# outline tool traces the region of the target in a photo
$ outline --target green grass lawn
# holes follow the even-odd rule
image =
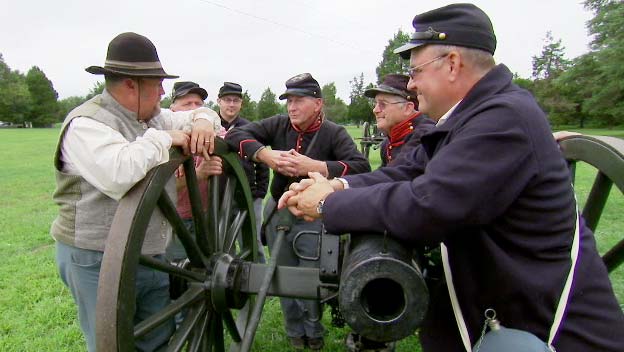
[[[0,323],[0,351],[83,351],[85,348],[76,318],[75,306],[68,291],[58,277],[54,260],[54,243],[48,233],[50,225],[56,214],[56,207],[51,200],[54,184],[52,159],[59,129],[0,129],[0,159],[2,163],[0,171],[0,309],[2,316]],[[278,300],[271,299],[267,301],[255,342],[255,351],[289,351],[283,330]],[[603,249],[621,237],[619,220],[624,209],[624,200],[618,190],[612,190],[613,196],[608,203],[597,233],[599,246]],[[323,320],[328,328],[326,351],[343,351],[343,340],[347,330],[331,327],[327,311]],[[584,199],[593,176],[591,168],[585,165],[579,168],[578,190],[580,201]],[[620,267],[612,277],[620,302],[624,302],[624,267]],[[416,336],[400,342],[397,351],[420,351]],[[371,150],[371,160],[374,170],[379,164],[379,150]],[[348,131],[355,137],[361,136],[361,129],[349,126]],[[592,130],[592,134],[603,134],[601,130]]]

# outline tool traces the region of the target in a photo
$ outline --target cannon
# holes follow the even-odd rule
[[[383,132],[379,131],[376,124],[372,124],[368,122],[364,122],[362,126],[363,132],[362,137],[357,137],[360,141],[360,150],[362,154],[368,158],[369,156],[371,147],[374,149],[378,149],[381,143],[385,138]]]
[[[216,140],[215,153],[223,159],[224,175],[210,177],[207,209],[203,210],[192,158],[184,156],[177,150],[170,150],[170,161],[152,170],[121,199],[113,221],[102,262],[96,310],[96,342],[98,351],[134,351],[136,339],[144,337],[164,322],[183,312],[183,316],[168,344],[167,351],[249,351],[261,317],[263,305],[268,295],[318,300],[339,305],[349,325],[373,340],[383,342],[399,340],[413,333],[424,317],[428,302],[428,293],[418,265],[406,247],[387,237],[365,236],[351,242],[348,237],[324,233],[314,234],[320,238],[317,257],[319,268],[308,268],[279,266],[271,259],[268,264],[256,263],[255,223],[250,188],[236,153],[229,152],[223,140]],[[171,275],[175,298],[170,305],[137,324],[133,320],[135,308],[135,273],[140,264]],[[171,225],[186,250],[188,261],[175,265],[140,254],[148,222],[154,212],[161,212]],[[173,202],[164,190],[166,185],[179,165],[183,165],[197,237],[193,238],[185,228]],[[289,216],[280,220],[277,237],[272,250],[272,258],[277,258],[281,242],[289,229]]]
[[[255,232],[250,190],[236,154],[227,151],[225,143],[217,140],[215,154],[222,158],[226,172],[222,176],[224,182],[210,182],[208,209],[203,211],[192,159],[172,149],[169,162],[154,169],[121,200],[112,225],[103,260],[98,291],[96,339],[98,351],[131,351],[135,349],[134,340],[143,336],[165,321],[184,311],[184,319],[177,327],[167,346],[167,351],[250,351],[261,316],[264,302],[268,296],[295,297],[337,304],[344,319],[355,331],[372,340],[381,342],[397,340],[413,333],[423,319],[428,303],[428,294],[417,262],[406,247],[386,236],[361,234],[352,238],[321,232],[317,256],[319,268],[309,268],[278,266],[272,261],[267,264],[256,263]],[[624,188],[624,140],[607,137],[574,136],[561,140],[561,148],[574,176],[577,161],[587,162],[599,171],[583,211],[589,227],[594,231],[613,184],[622,192]],[[135,296],[134,275],[139,264],[170,274],[184,283],[179,290],[179,296],[161,311],[137,324],[133,320]],[[175,265],[155,260],[140,253],[150,215],[159,210],[174,228],[185,248],[189,259],[184,265]],[[164,188],[176,168],[183,163],[196,227],[196,240],[188,234]],[[613,272],[624,260],[624,239],[602,256],[609,271]],[[290,225],[286,217],[281,223],[274,249],[278,247]]]

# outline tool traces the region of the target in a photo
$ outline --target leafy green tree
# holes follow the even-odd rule
[[[251,99],[250,95],[249,95],[248,91],[244,91],[242,99],[242,107],[240,112],[240,116],[249,120],[253,121],[258,119],[257,114],[257,103]]]
[[[31,106],[31,98],[26,81],[25,76],[17,71],[12,71],[5,62],[0,53],[0,121],[22,124],[27,120]]]
[[[561,39],[557,40],[554,39],[551,31],[548,31],[546,35],[545,42],[540,56],[533,56],[532,60],[533,66],[533,77],[536,79],[553,79],[557,77],[566,69],[570,66],[570,62],[564,57],[565,53],[565,47],[562,46]]]
[[[520,87],[530,91],[534,90],[533,89],[533,81],[530,79],[520,77],[517,73],[514,73],[513,78],[513,83],[514,83]]]
[[[164,96],[166,97],[162,98],[160,104],[161,108],[168,108],[171,106],[172,102],[172,100],[170,96]]]
[[[83,97],[77,96],[71,96],[58,101],[59,109],[59,116],[62,118],[66,117],[68,113],[76,107],[83,103],[85,101]]]
[[[279,103],[278,101],[279,110],[279,114],[283,114],[287,115],[288,114],[287,103],[285,100],[284,103]]]
[[[361,73],[359,77],[355,77],[350,82],[352,89],[350,95],[350,102],[347,115],[348,120],[353,122],[360,123],[366,121],[370,122],[374,121],[374,115],[372,112],[373,107],[369,99],[364,96],[365,90],[373,86],[372,83],[365,87],[363,73]]]
[[[63,117],[59,116],[58,93],[54,90],[52,82],[48,79],[43,71],[34,65],[28,72],[26,76],[26,81],[31,98],[32,103],[29,116],[29,121],[36,127],[46,127],[50,126],[55,122],[61,121]]]
[[[337,90],[334,82],[324,85],[321,90],[324,102],[324,110],[327,117],[333,121],[337,122],[342,123],[346,122],[347,118],[348,108],[344,101],[338,97],[336,97]]]
[[[382,60],[376,69],[377,77],[377,84],[381,83],[387,74],[398,74],[407,72],[409,65],[409,61],[403,59],[397,54],[393,52],[395,49],[409,41],[410,37],[408,34],[399,29],[392,39],[390,39],[382,54]]]
[[[566,98],[567,103],[569,104],[568,115],[564,117],[560,117],[560,121],[552,120],[556,124],[577,124],[581,128],[585,127],[586,122],[593,120],[600,124],[605,124],[614,123],[614,121],[609,122],[607,118],[595,118],[592,107],[588,102],[596,91],[600,90],[602,83],[595,80],[595,78],[599,73],[599,69],[593,53],[587,53],[573,60],[570,68],[564,72],[553,82],[556,91]]]
[[[105,82],[103,81],[97,81],[92,87],[89,91],[85,98],[85,101],[90,99],[97,95],[102,93],[105,87]],[[166,106],[168,107],[170,104]],[[161,106],[163,106],[162,103]]]
[[[602,120],[604,124],[611,125],[624,123],[624,65],[621,65],[624,61],[624,3],[620,0],[587,0],[583,3],[586,9],[593,11],[594,17],[588,22],[588,29],[593,39],[591,43],[595,61],[596,73],[592,80],[599,83],[597,89],[584,103],[583,111]]]
[[[280,104],[276,100],[276,95],[272,92],[270,88],[267,88],[262,94],[260,99],[257,105],[257,119],[263,119],[280,113]]]
[[[533,56],[533,70],[532,75],[534,79],[531,87],[536,99],[542,108],[548,115],[552,124],[559,124],[567,120],[573,111],[573,105],[557,88],[555,81],[570,65],[570,61],[566,59],[564,55],[565,49],[562,45],[560,40],[555,40],[551,32],[548,30],[540,56]]]

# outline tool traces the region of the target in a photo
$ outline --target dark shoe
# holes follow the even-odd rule
[[[296,350],[304,350],[305,348],[305,341],[303,337],[290,337],[289,340],[291,347],[292,347]]]
[[[323,337],[318,337],[320,338],[308,338],[307,343],[310,350],[315,351],[320,351],[324,346],[324,341]]]

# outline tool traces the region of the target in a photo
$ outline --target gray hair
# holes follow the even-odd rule
[[[105,87],[108,88],[112,89],[113,88],[122,82],[126,77],[118,75],[104,75],[105,83]]]
[[[478,70],[483,71],[487,71],[496,65],[493,56],[488,52],[483,50],[472,48],[450,45],[431,45],[435,47],[439,55],[453,51],[459,52],[462,57],[469,65]]]

